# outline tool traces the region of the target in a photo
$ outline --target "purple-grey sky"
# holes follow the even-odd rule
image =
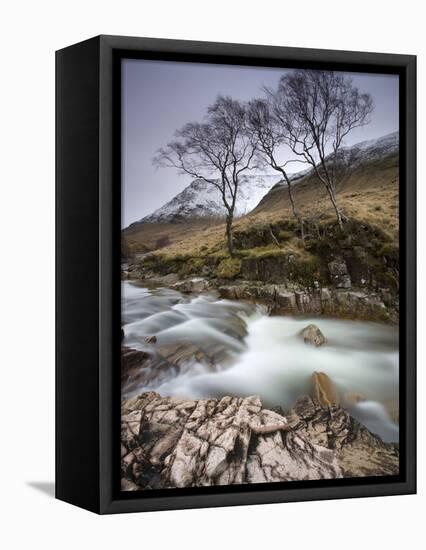
[[[275,87],[286,69],[174,62],[128,59],[122,61],[122,223],[123,227],[148,215],[171,199],[191,182],[190,177],[180,175],[172,168],[154,168],[152,160],[158,148],[166,145],[173,137],[174,131],[190,121],[201,121],[209,105],[214,102],[218,94],[229,95],[242,101],[262,96],[262,86]],[[370,125],[354,130],[348,137],[345,144],[350,145],[357,142],[378,137],[398,130],[399,112],[398,77],[393,75],[365,74],[351,73],[354,83],[362,91],[368,92],[373,96],[375,107]],[[304,169],[303,165],[295,164],[293,171]]]

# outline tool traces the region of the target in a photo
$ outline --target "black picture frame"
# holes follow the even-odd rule
[[[111,36],[102,35],[60,50],[56,54],[56,498],[101,514],[233,505],[406,494],[416,493],[416,56],[338,51]],[[400,78],[400,249],[401,274],[400,349],[400,417],[401,439],[400,475],[392,478],[363,478],[251,485],[120,493],[117,477],[119,472],[120,297],[120,80],[117,76],[120,60],[131,57],[245,65],[328,68],[350,71],[399,74]]]

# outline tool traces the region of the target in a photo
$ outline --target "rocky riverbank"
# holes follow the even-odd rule
[[[260,399],[255,396],[242,398],[227,396],[220,399],[193,400],[162,396],[155,392],[147,392],[122,402],[121,469],[122,489],[131,491],[146,489],[221,485],[368,476],[394,475],[398,473],[399,453],[397,444],[384,442],[360,424],[329,394],[323,380],[319,379],[314,383],[318,391],[318,399],[307,396],[299,398],[287,415],[279,408],[272,410],[264,408]]]
[[[222,298],[234,300],[242,300],[265,305],[270,313],[274,315],[301,315],[312,314],[347,319],[376,321],[396,324],[399,320],[399,302],[385,290],[372,291],[371,289],[359,287],[340,288],[332,285],[320,287],[318,283],[311,288],[298,285],[273,284],[260,281],[211,279],[196,277],[181,279],[173,273],[164,276],[158,275],[150,275],[147,279],[142,272],[125,270],[122,278],[138,281],[148,286],[162,286],[173,289],[186,294],[197,294],[214,291]]]
[[[320,310],[302,319],[283,315],[267,315],[284,310],[288,313],[307,313],[310,302],[295,290],[284,298],[279,285],[247,285],[247,295],[238,294],[246,287],[229,283],[212,290],[211,281],[200,278],[181,280],[173,273],[151,281],[153,289],[132,281],[123,282],[124,315],[122,350],[122,489],[133,490],[369,476],[395,475],[399,466],[397,385],[394,381],[395,326],[320,318]],[[335,293],[354,292],[346,289],[335,289]]]
[[[399,318],[399,249],[397,240],[378,227],[352,219],[347,225],[346,232],[342,233],[334,224],[324,224],[321,228],[316,227],[317,236],[313,237],[314,227],[310,228],[311,234],[303,245],[294,225],[289,220],[273,224],[255,223],[242,230],[235,231],[235,257],[231,258],[220,248],[201,247],[197,252],[178,254],[160,250],[137,257],[129,257],[122,273],[123,278],[142,281],[146,285],[161,285],[188,293],[198,293],[207,290],[216,290],[221,297],[239,300],[247,300],[266,304],[272,313],[297,315],[308,314],[397,323]]]
[[[231,299],[244,299],[265,304],[268,308],[271,314],[286,315],[303,315],[310,314],[327,316],[331,317],[397,323],[398,321],[398,312],[390,301],[386,304],[381,294],[367,291],[361,288],[345,289],[330,287],[318,287],[310,289],[304,288],[293,288],[283,285],[277,285],[244,282],[240,284],[219,286],[218,290],[221,297]]]

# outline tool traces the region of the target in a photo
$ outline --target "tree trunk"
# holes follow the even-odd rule
[[[301,236],[303,244],[303,246],[305,241],[304,234],[304,223],[303,219],[300,215],[297,208],[296,208],[293,196],[292,187],[289,179],[287,177],[287,185],[290,201],[291,204],[294,217],[296,218],[300,226],[301,232]]]
[[[226,218],[226,233],[228,250],[231,257],[235,256],[234,255],[233,236],[232,223],[233,225],[233,214],[229,213],[228,214]]]
[[[338,206],[334,190],[329,186],[327,185],[326,187],[331,201],[335,210],[336,216],[339,226],[342,231],[344,231],[343,218],[342,213],[339,206]]]
[[[270,234],[273,241],[276,245],[277,246],[280,248],[280,244],[278,240],[274,234],[273,232],[272,225],[269,226],[270,232]]]

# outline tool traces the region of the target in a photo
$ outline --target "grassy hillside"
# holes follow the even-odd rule
[[[125,255],[129,255],[140,254],[166,248],[171,248],[181,241],[186,242],[203,232],[207,232],[212,228],[218,225],[222,225],[222,221],[215,219],[200,219],[186,222],[164,223],[134,223],[122,232],[123,248]]]
[[[398,155],[392,155],[382,160],[362,165],[345,176],[338,189],[338,200],[346,215],[357,220],[376,225],[387,231],[391,236],[396,236],[398,229],[398,198],[399,176],[399,160]],[[334,221],[334,212],[326,192],[315,176],[311,175],[304,178],[294,187],[295,202],[305,218],[321,221]],[[247,217],[246,224],[255,219],[261,219],[275,221],[281,216],[291,217],[287,188],[277,187],[267,194],[256,209]]]
[[[383,240],[397,244],[398,238],[398,206],[399,164],[397,155],[392,155],[380,161],[376,161],[359,167],[345,177],[337,191],[338,200],[345,214],[355,222],[368,225],[373,231],[376,229],[383,234]],[[185,223],[135,224],[122,233],[131,252],[144,252],[151,251],[164,257],[203,257],[212,255],[222,257],[227,255],[224,236],[226,227],[223,222],[216,220],[193,220]],[[234,227],[237,249],[243,249],[242,254],[265,255],[277,253],[277,247],[268,236],[271,226],[281,244],[281,252],[301,254],[302,245],[297,225],[292,214],[288,197],[288,191],[285,187],[275,186],[262,200],[255,210],[235,222]],[[312,238],[317,238],[327,227],[335,222],[334,211],[324,188],[312,174],[304,178],[294,186],[295,201],[307,223]],[[258,240],[249,238],[254,232],[261,236]],[[248,243],[244,244],[244,236],[246,234]]]

